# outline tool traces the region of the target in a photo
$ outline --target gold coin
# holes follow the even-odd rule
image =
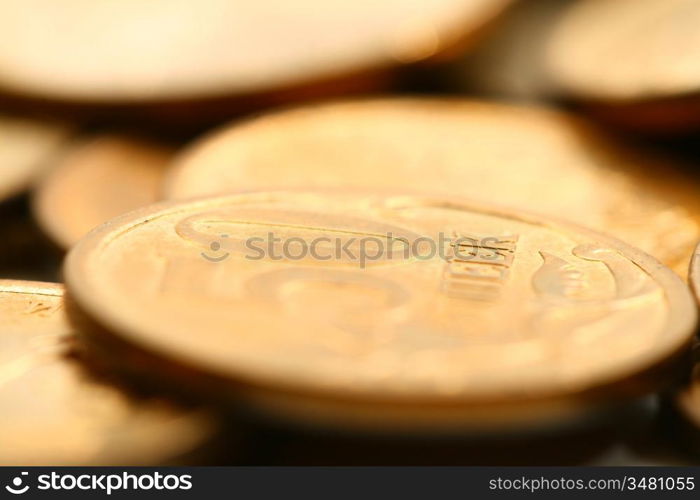
[[[233,395],[268,408],[298,406],[296,399],[324,404],[329,415],[335,407],[354,405],[358,422],[371,413],[372,422],[397,423],[398,415],[433,424],[449,413],[453,425],[465,425],[473,414],[483,422],[482,404],[501,407],[499,418],[514,418],[505,407],[541,417],[540,403],[552,410],[585,406],[584,401],[613,401],[662,383],[628,384],[630,380],[685,351],[696,323],[696,310],[690,293],[678,276],[645,254],[609,237],[562,223],[454,198],[333,192],[282,191],[254,193],[149,207],[111,221],[84,238],[70,253],[64,270],[68,288],[79,307],[104,328],[83,332],[98,342],[113,342],[152,357],[151,371],[187,367],[188,381],[222,397]],[[478,242],[466,256],[462,251],[463,237]]]
[[[227,0],[206,0],[195,2],[150,1],[146,4],[139,2],[97,2],[74,0],[58,3],[46,1],[7,1],[0,3],[0,31],[6,41],[0,51],[0,86],[13,93],[70,101],[100,103],[123,102],[127,103],[257,94],[294,88],[313,82],[324,81],[426,59],[460,44],[499,14],[511,0],[386,0],[379,2],[360,2],[305,0],[290,3],[286,1],[231,2]]]
[[[656,123],[657,128],[699,125],[698,112],[700,108],[700,38],[697,27],[700,23],[700,3],[693,0],[584,0],[572,3],[557,23],[547,46],[547,58],[551,75],[562,89],[582,99],[610,107],[607,116],[614,117],[614,108],[619,108],[619,119],[630,125],[651,127]]]
[[[342,187],[408,189],[424,192],[457,195],[568,219],[611,234],[651,254],[685,277],[693,248],[700,235],[697,219],[700,210],[694,188],[698,181],[680,176],[669,162],[623,148],[569,115],[543,109],[464,100],[397,99],[352,102],[306,107],[270,115],[224,129],[200,141],[176,159],[174,167],[166,181],[165,197],[173,199],[269,188]]]
[[[62,124],[5,116],[0,116],[0,201],[17,194],[26,189],[36,176],[47,164],[48,160],[58,153],[59,148],[66,141],[70,131],[69,127]]]
[[[48,175],[44,176],[38,186],[33,201],[34,214],[44,230],[63,248],[69,248],[91,229],[112,218],[136,208],[156,202],[159,198],[160,183],[173,152],[167,147],[134,138],[116,135],[102,135],[76,144],[60,159]]]
[[[155,400],[145,400],[138,403],[126,396],[119,390],[97,380],[68,355],[72,332],[63,309],[63,288],[58,285],[38,282],[0,281],[0,461],[4,465],[79,465],[152,464],[171,460],[201,444],[213,431],[213,424],[205,415],[192,411],[177,410],[169,405]]]

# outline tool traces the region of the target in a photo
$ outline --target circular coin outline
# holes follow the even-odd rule
[[[232,201],[242,203],[268,200],[276,195],[323,193],[327,194],[333,190],[277,190],[201,199],[187,202],[164,202],[132,212],[107,223],[93,231],[68,254],[64,269],[68,291],[79,307],[117,341],[169,363],[184,366],[197,373],[216,380],[251,387],[268,387],[307,394],[330,395],[327,388],[319,386],[313,387],[281,377],[273,371],[259,370],[253,373],[230,366],[226,373],[207,369],[205,360],[190,357],[190,353],[175,348],[158,334],[141,334],[138,320],[133,320],[121,311],[112,310],[100,300],[100,289],[106,285],[98,278],[90,261],[101,249],[117,240],[121,234],[161,217],[179,214],[194,214],[197,209],[209,209],[232,205]],[[602,242],[619,252],[653,278],[664,291],[668,307],[664,349],[649,353],[642,361],[636,360],[634,366],[622,366],[570,390],[567,394],[598,390],[602,387],[639,375],[660,365],[688,347],[697,323],[697,310],[689,289],[676,274],[651,256],[616,239],[564,221],[521,212],[515,213],[504,208],[448,197],[434,197],[409,194],[411,200],[448,202],[449,206],[510,219],[551,229],[585,236],[597,242]],[[343,391],[335,388],[332,396],[360,400],[393,400],[397,402],[418,401],[425,403],[469,403],[485,401],[461,392],[458,396],[437,394],[403,395],[380,393]],[[509,393],[508,397],[514,400],[534,400],[561,397],[563,391],[549,388],[535,392],[526,390],[526,395]],[[383,197],[402,197],[405,193],[392,196],[383,193]]]

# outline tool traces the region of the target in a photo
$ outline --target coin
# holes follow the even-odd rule
[[[156,399],[139,401],[129,398],[121,391],[95,378],[68,354],[73,334],[63,310],[63,288],[57,284],[0,280],[0,443],[0,463],[6,465],[79,465],[152,464],[171,460],[203,443],[213,433],[213,422],[205,415],[192,410],[180,410]]]
[[[596,106],[596,110],[623,124],[657,130],[682,128],[700,125],[700,60],[697,55],[700,50],[700,38],[697,27],[700,22],[700,4],[693,0],[624,0],[611,2],[606,0],[586,0],[572,3],[558,22],[548,44],[547,53],[548,64],[552,77],[563,90]]]
[[[688,277],[688,282],[690,286],[693,291],[698,302],[700,305],[700,244],[698,244],[692,257],[689,268]]]
[[[445,0],[358,2],[306,0],[292,4],[284,1],[236,2],[213,0],[190,2],[152,1],[147,4],[127,2],[100,3],[78,0],[57,3],[38,0],[33,2],[7,1],[0,4],[0,29],[7,41],[0,52],[0,86],[8,92],[50,99],[97,104],[187,100],[235,95],[247,96],[300,88],[307,84],[338,79],[433,57],[464,42],[499,13],[511,0]]]
[[[165,146],[127,136],[105,134],[81,141],[73,145],[38,185],[33,202],[34,215],[46,233],[63,248],[69,248],[91,229],[116,216],[136,208],[158,201],[161,181],[173,152]]]
[[[48,160],[57,153],[61,145],[65,143],[70,132],[70,126],[61,124],[7,116],[0,116],[0,201],[4,200],[19,193],[28,187],[40,170],[46,166]]]
[[[83,312],[103,327],[82,332],[94,342],[111,342],[151,358],[150,377],[161,377],[177,387],[173,374],[187,370],[187,381],[220,398],[228,396],[296,417],[391,425],[464,425],[516,419],[541,419],[545,413],[578,410],[594,401],[617,401],[662,383],[661,379],[648,379],[644,386],[628,382],[687,349],[697,319],[692,297],[680,278],[649,256],[605,235],[540,217],[451,198],[410,195],[368,194],[333,190],[261,192],[148,207],[109,222],[88,235],[70,252],[64,271],[69,292]],[[471,258],[458,252],[464,238],[478,242]]]
[[[697,181],[680,175],[668,161],[622,147],[569,115],[535,107],[521,107],[469,100],[391,99],[360,101],[314,106],[273,114],[224,129],[197,142],[176,159],[164,189],[166,198],[175,199],[256,189],[342,186],[364,188],[414,189],[429,193],[454,194],[565,218],[611,234],[659,258],[684,277],[695,243],[700,238],[697,217],[700,211],[694,191]]]

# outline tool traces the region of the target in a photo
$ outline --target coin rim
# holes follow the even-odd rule
[[[8,279],[0,279],[0,293],[32,294],[62,297],[65,291],[65,286],[59,283],[37,281]]]
[[[700,241],[694,251],[689,264],[688,275],[688,282],[694,297],[697,304],[700,305]]]

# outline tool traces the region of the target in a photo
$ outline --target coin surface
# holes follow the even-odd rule
[[[63,287],[55,284],[0,280],[0,443],[0,463],[4,465],[65,465],[156,464],[171,460],[201,444],[213,431],[212,423],[202,413],[180,410],[154,399],[137,402],[116,389],[94,378],[69,354],[73,334],[63,310]]]
[[[17,194],[27,188],[41,169],[45,168],[49,159],[58,152],[61,145],[65,143],[70,133],[70,126],[61,124],[7,116],[0,116],[0,201]]]
[[[118,215],[155,202],[159,199],[160,185],[173,151],[166,146],[131,137],[116,135],[103,135],[81,141],[72,146],[48,174],[42,178],[37,187],[33,202],[34,214],[46,233],[63,248],[69,248],[91,229]]]
[[[429,58],[460,43],[496,16],[511,0],[387,0],[380,2],[357,2],[305,0],[290,4],[285,1],[232,2],[225,0],[206,0],[197,2],[157,0],[148,3],[69,1],[58,4],[45,0],[27,2],[10,0],[0,3],[0,29],[7,41],[0,50],[0,87],[12,92],[69,101],[106,102],[130,102],[186,99],[237,94],[245,95],[294,87],[301,84]]]
[[[660,127],[678,125],[699,125],[700,121],[697,117],[700,109],[700,38],[697,27],[700,23],[700,4],[693,0],[624,0],[611,2],[606,0],[584,0],[572,3],[558,22],[547,45],[548,66],[552,77],[562,89],[580,98],[621,107],[620,115],[630,114],[628,121],[631,125],[642,120],[650,127],[657,120]]]
[[[293,405],[295,397],[335,405],[390,409],[390,413],[374,412],[372,418],[396,421],[398,413],[435,421],[443,410],[458,413],[462,425],[482,404],[514,404],[570,398],[618,398],[617,385],[685,350],[697,319],[692,297],[680,278],[649,256],[614,239],[567,224],[451,198],[334,192],[283,191],[254,193],[149,207],[111,221],[92,232],[70,252],[64,272],[69,290],[81,310],[105,327],[101,335],[153,357],[152,369],[169,364],[188,368],[207,390],[216,387],[217,398],[229,393],[266,406]],[[463,256],[463,238],[479,243]]]
[[[695,243],[700,237],[697,219],[700,209],[693,188],[698,181],[680,176],[669,162],[623,148],[567,114],[542,109],[465,100],[395,99],[362,101],[313,106],[270,115],[224,129],[196,143],[177,158],[164,187],[166,198],[175,199],[266,188],[342,187],[408,189],[430,193],[451,194],[566,218],[575,222],[609,233],[655,256],[685,277]]]

